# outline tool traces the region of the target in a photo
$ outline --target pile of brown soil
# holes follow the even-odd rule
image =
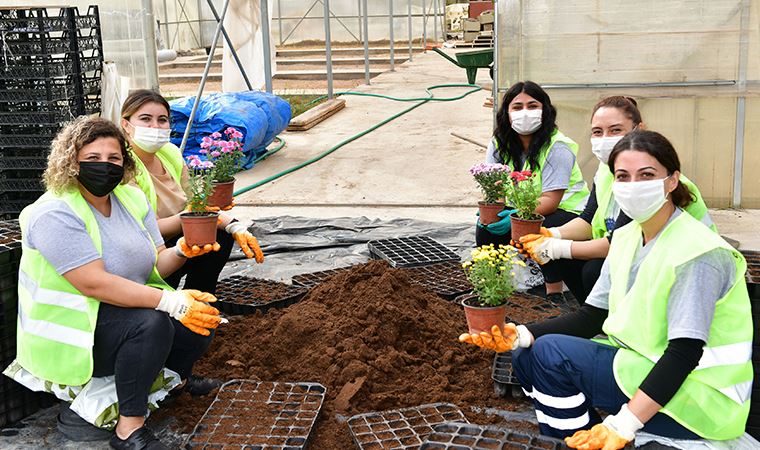
[[[359,413],[401,408],[436,402],[448,402],[459,406],[475,423],[501,423],[499,416],[477,416],[470,412],[470,406],[491,407],[513,411],[516,401],[496,397],[492,389],[491,368],[494,354],[457,341],[458,334],[467,329],[463,312],[459,307],[413,285],[405,271],[390,268],[385,262],[374,261],[338,275],[313,289],[302,301],[283,310],[271,311],[267,314],[233,318],[230,323],[220,327],[206,356],[196,364],[195,373],[223,379],[246,378],[273,381],[319,382],[328,388],[326,399],[312,435],[310,448],[341,449],[354,447],[344,418]],[[212,400],[211,396],[196,400],[184,394],[166,412],[176,417],[185,432],[189,432]]]

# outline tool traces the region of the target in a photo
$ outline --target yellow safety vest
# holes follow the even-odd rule
[[[171,143],[167,143],[156,152],[156,155],[163,165],[166,170],[170,174],[177,184],[181,186],[181,179],[182,171],[185,165],[182,155],[177,146]],[[133,150],[130,147],[130,151],[136,164],[137,169],[136,180],[137,184],[148,199],[154,211],[157,211],[157,193],[149,172],[145,166]]]

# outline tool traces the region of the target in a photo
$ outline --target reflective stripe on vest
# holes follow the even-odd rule
[[[608,165],[600,163],[594,177],[594,181],[597,204],[597,208],[592,219],[592,239],[598,239],[603,237],[607,237],[610,233],[607,229],[606,216],[610,206],[610,203],[614,201],[612,190],[612,185],[614,181],[614,176],[610,171]],[[683,174],[681,174],[679,180],[688,188],[695,200],[688,205],[683,209],[706,226],[717,233],[717,228],[711,218],[705,203],[697,186]]]
[[[82,220],[97,251],[102,255],[102,243],[97,221],[89,205],[77,189],[58,195],[48,192],[22,212],[19,219],[22,230],[22,254],[19,271],[18,295],[17,362],[34,376],[57,384],[75,386],[83,385],[91,378],[93,366],[92,349],[100,302],[94,298],[83,295],[64,277],[58,274],[53,266],[36,250],[29,247],[27,241],[28,219],[33,209],[45,202],[57,200],[63,201]],[[113,191],[118,200],[145,232],[143,221],[149,209],[145,196],[139,189],[131,186],[120,185]],[[160,277],[154,264],[148,284],[170,289]]]
[[[550,137],[550,141],[541,148],[538,159],[538,167],[531,170],[540,176],[547,159],[548,155],[555,143],[559,142],[565,144],[570,150],[576,158],[573,165],[568,185],[558,206],[558,208],[566,211],[580,213],[584,208],[589,196],[589,191],[582,174],[577,161],[578,145],[573,140],[566,136],[556,128]],[[499,152],[499,144],[495,137],[493,139],[494,145],[500,157],[506,165],[508,154]],[[514,163],[512,169],[515,170]]]
[[[158,150],[155,155],[159,159],[166,170],[170,174],[177,184],[181,186],[181,176],[185,164],[181,153],[178,147],[171,143],[167,143]],[[157,211],[157,194],[149,172],[143,163],[134,151],[130,148],[129,150],[135,161],[137,171],[135,181],[148,199],[154,211]]]
[[[742,434],[749,411],[752,378],[751,351],[753,329],[750,304],[744,277],[746,263],[742,255],[690,215],[682,213],[671,221],[660,234],[650,252],[642,262],[632,287],[628,290],[630,270],[641,242],[642,228],[636,221],[616,230],[607,259],[610,263],[611,286],[609,297],[609,315],[603,326],[604,331],[610,338],[608,343],[619,347],[624,344],[616,353],[613,368],[618,387],[631,398],[668,346],[668,330],[667,313],[668,297],[675,280],[677,268],[714,249],[721,248],[731,253],[734,259],[734,283],[725,296],[716,302],[715,310],[703,356],[673,397],[661,411],[703,438],[720,440],[731,439]]]

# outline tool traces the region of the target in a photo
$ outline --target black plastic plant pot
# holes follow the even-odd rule
[[[451,261],[422,266],[403,268],[410,277],[412,283],[420,286],[430,291],[447,300],[453,300],[459,296],[467,293],[472,290],[472,285],[468,280],[459,262]]]
[[[298,302],[308,291],[306,287],[295,286],[271,280],[260,279],[246,276],[235,275],[220,281],[217,285],[216,296],[218,300],[214,305],[221,311],[230,315],[243,315],[254,314],[258,311],[264,313],[272,308],[284,308]]]
[[[561,450],[569,448],[561,440],[539,435],[535,435],[522,431],[515,431],[505,428],[465,423],[447,423],[434,426],[434,432],[428,436],[426,441],[421,445],[420,450],[455,450],[468,449],[475,450],[498,449],[541,450]]]
[[[312,430],[321,409],[327,389],[319,383],[295,382],[266,382],[251,380],[232,380],[222,386],[214,400],[183,444],[183,448],[190,450],[201,449],[249,449],[298,450],[306,448]]]
[[[512,352],[506,352],[502,353],[496,353],[492,366],[492,379],[494,383],[494,393],[500,397],[506,397],[519,398],[524,396],[520,383],[514,372],[512,365]]]
[[[351,269],[353,266],[331,269],[315,272],[296,275],[291,278],[292,285],[304,287],[310,289],[318,285],[327,281],[337,275],[345,272]]]
[[[418,449],[428,435],[433,432],[433,426],[451,421],[462,422],[467,421],[462,412],[456,405],[445,403],[435,403],[415,407],[379,412],[373,412],[356,415],[349,419],[348,424],[353,438],[359,450],[402,449]]]
[[[388,261],[391,266],[396,268],[405,267],[411,267],[431,264],[448,261],[460,261],[459,256],[452,250],[435,240],[427,236],[412,236],[406,237],[368,241],[368,246],[370,254],[374,259],[382,259]]]

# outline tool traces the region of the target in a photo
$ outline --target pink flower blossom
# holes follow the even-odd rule
[[[217,132],[215,132],[211,134],[210,137],[214,139],[218,139],[222,137],[221,133]]]
[[[209,154],[213,157],[215,157],[215,158],[220,156],[222,154],[218,151],[213,151]]]

